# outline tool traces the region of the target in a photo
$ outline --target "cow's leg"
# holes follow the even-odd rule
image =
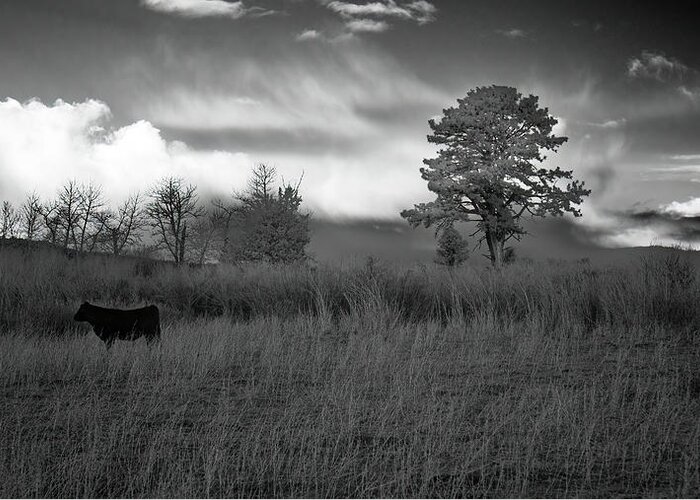
[[[103,341],[105,345],[107,350],[109,350],[114,339],[109,333],[105,331],[105,328],[101,325],[93,325],[93,328],[95,333],[99,339]]]

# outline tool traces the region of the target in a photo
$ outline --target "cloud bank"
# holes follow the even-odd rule
[[[142,120],[119,127],[113,126],[110,107],[96,99],[72,104],[59,100],[49,106],[37,100],[21,103],[12,98],[0,102],[0,199],[20,204],[28,192],[35,191],[44,199],[52,198],[60,186],[70,179],[100,184],[110,201],[116,204],[135,191],[144,192],[163,176],[182,177],[198,186],[200,194],[226,196],[245,187],[252,166],[261,160],[276,166],[285,179],[292,180],[305,173],[302,190],[306,208],[311,209],[315,216],[341,217],[397,218],[399,211],[424,194],[425,188],[418,174],[420,159],[426,156],[427,145],[397,137],[387,137],[379,149],[368,147],[365,152],[347,156],[330,154],[275,152],[254,159],[250,154],[221,150],[195,149],[183,142],[166,140],[158,129],[150,121]]]
[[[103,186],[105,193],[115,204],[133,191],[144,191],[160,178],[166,176],[181,176],[198,185],[202,191],[228,194],[232,186],[243,186],[253,163],[246,154],[220,151],[196,151],[181,142],[165,140],[158,129],[147,121],[139,121],[122,127],[110,128],[111,112],[105,103],[92,99],[77,103],[69,103],[59,100],[49,106],[37,100],[22,103],[8,98],[0,103],[0,199],[20,203],[27,192],[35,190],[43,197],[52,197],[60,186],[69,179],[76,179],[83,182],[92,181]]]
[[[663,212],[679,218],[700,218],[700,197],[696,197],[683,202],[675,201],[663,207],[662,208]]]

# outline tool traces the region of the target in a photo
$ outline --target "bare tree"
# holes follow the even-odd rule
[[[221,238],[218,250],[218,259],[227,258],[229,254],[231,224],[234,217],[240,210],[240,206],[235,203],[225,201],[219,198],[215,198],[212,202],[214,215],[218,225]],[[233,198],[236,199],[241,196],[234,193]]]
[[[20,213],[21,219],[20,224],[22,232],[28,240],[33,240],[39,233],[41,221],[41,210],[42,208],[40,200],[36,192],[31,192],[27,197],[20,209]]]
[[[136,193],[125,200],[118,208],[116,212],[107,211],[103,212],[99,215],[103,220],[105,235],[105,242],[109,251],[115,255],[119,255],[123,253],[126,247],[136,244],[140,239],[140,230],[145,226],[145,215],[142,206],[142,198],[140,194]]]
[[[105,204],[103,199],[101,187],[90,183],[86,186],[80,186],[78,189],[81,206],[76,215],[78,219],[76,241],[76,248],[80,251],[88,250],[93,251],[104,228],[104,217],[97,214],[101,214]]]
[[[71,243],[76,244],[76,230],[78,230],[84,214],[84,199],[82,189],[75,180],[69,180],[59,191],[57,202],[57,217],[56,222],[60,229],[61,243],[65,249]]]
[[[274,189],[277,176],[277,171],[275,167],[260,163],[253,168],[251,177],[249,180],[247,194],[238,197],[243,203],[254,204],[269,204],[273,198],[274,194]]]
[[[158,243],[166,248],[178,264],[184,262],[188,233],[188,222],[190,228],[195,220],[204,214],[204,209],[198,206],[198,198],[195,185],[184,185],[184,180],[180,178],[169,177],[163,179],[154,187],[149,195],[151,201],[146,207],[146,212]]]
[[[2,239],[15,237],[19,226],[20,219],[20,215],[9,201],[4,201],[0,209],[0,237]]]
[[[220,260],[223,252],[224,242],[227,238],[228,222],[231,217],[228,212],[220,208],[213,202],[214,208],[206,212],[204,216],[199,218],[195,223],[191,232],[192,250],[192,257],[195,262],[201,265],[208,260]]]
[[[41,205],[39,209],[42,222],[46,230],[45,238],[54,245],[58,243],[60,235],[61,227],[60,223],[59,206],[57,201],[53,200]]]

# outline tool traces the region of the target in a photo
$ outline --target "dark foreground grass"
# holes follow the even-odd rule
[[[628,269],[598,270],[581,265],[560,266],[540,273],[535,265],[513,268],[500,275],[469,269],[453,275],[430,269],[412,274],[367,266],[346,270],[263,269],[235,271],[244,280],[237,290],[226,280],[234,271],[166,271],[140,283],[138,276],[119,277],[119,263],[82,273],[90,263],[67,263],[60,282],[45,277],[60,270],[27,264],[24,281],[8,273],[24,265],[8,258],[0,269],[5,325],[0,347],[0,496],[61,497],[200,497],[445,497],[582,496],[697,497],[700,493],[700,349],[695,311],[686,301],[699,298],[695,271],[677,262],[639,264]],[[50,314],[69,314],[78,296],[51,299],[58,292],[80,294],[101,279],[106,290],[122,278],[132,292],[157,283],[170,283],[161,297],[175,297],[179,286],[201,286],[223,301],[225,289],[236,290],[252,305],[245,319],[226,307],[201,318],[162,299],[158,303],[166,311],[162,346],[118,342],[108,354],[94,334],[41,330],[41,321],[62,323]],[[253,294],[274,290],[277,281],[296,305],[309,293],[309,309],[293,312],[289,303],[279,302],[279,312],[258,310]],[[54,303],[48,318],[18,323],[13,293],[26,300],[34,287],[38,304]],[[432,305],[412,315],[396,297],[402,288],[409,298],[421,293]],[[243,296],[251,276],[257,276],[261,287]]]

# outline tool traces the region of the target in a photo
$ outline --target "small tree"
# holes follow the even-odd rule
[[[1,206],[0,211],[0,237],[1,239],[16,237],[21,217],[19,213],[18,213],[10,202],[4,201]]]
[[[56,214],[53,222],[58,226],[62,245],[65,249],[71,244],[75,245],[76,241],[76,232],[80,226],[80,223],[84,213],[84,202],[82,190],[75,180],[69,180],[59,191],[56,206]]]
[[[216,220],[218,231],[219,239],[216,251],[218,259],[228,259],[232,254],[230,244],[230,238],[232,222],[240,207],[236,204],[225,201],[219,198],[212,200],[213,212],[212,218]]]
[[[228,246],[228,257],[233,260],[245,260],[275,262],[290,262],[306,259],[305,247],[310,242],[309,229],[309,214],[300,213],[302,198],[299,192],[300,181],[297,185],[286,184],[275,189],[277,171],[273,168],[261,163],[254,170],[246,192],[237,196],[234,204],[223,211],[229,215],[230,226],[235,236],[230,239]]]
[[[449,226],[443,229],[439,238],[438,243],[436,263],[452,267],[458,266],[468,259],[469,255],[469,251],[468,244],[457,230],[453,226]]]
[[[60,219],[58,205],[57,201],[50,201],[40,206],[40,214],[43,225],[45,229],[45,239],[54,245],[58,244],[60,235],[59,234],[61,229],[60,224]]]
[[[21,230],[27,240],[31,240],[35,239],[40,231],[42,206],[39,198],[37,194],[34,192],[27,195],[27,197],[20,209],[21,220],[20,222]]]
[[[90,182],[87,186],[80,186],[79,191],[81,202],[81,208],[78,214],[78,221],[76,231],[76,248],[81,252],[85,250],[93,251],[95,248],[104,229],[105,218],[103,209],[105,204],[102,194],[102,188]]]
[[[186,247],[188,239],[188,226],[191,226],[196,219],[203,215],[204,211],[198,204],[198,198],[195,185],[184,185],[184,180],[180,178],[169,177],[161,180],[152,190],[150,194],[151,201],[146,207],[146,213],[150,223],[154,230],[154,235],[158,243],[166,248],[177,264],[184,263]]]
[[[141,231],[145,224],[145,215],[142,206],[141,194],[137,193],[127,198],[118,208],[116,212],[108,211],[102,213],[105,237],[104,238],[104,243],[108,251],[115,255],[121,255],[127,247],[135,245],[140,241]]]
[[[557,121],[546,109],[539,108],[537,96],[524,97],[512,87],[490,86],[469,91],[466,97],[458,100],[458,107],[445,109],[441,121],[430,120],[429,124],[433,133],[427,137],[429,142],[444,146],[435,158],[423,160],[427,168],[420,168],[422,178],[428,182],[428,189],[437,195],[435,201],[419,204],[400,213],[414,227],[422,224],[426,227],[436,224],[438,230],[459,222],[476,222],[476,233],[482,233],[480,241],[486,240],[492,265],[499,269],[504,261],[505,243],[512,238],[519,239],[525,233],[521,219],[523,215],[542,217],[548,215],[563,215],[566,211],[580,217],[580,211],[573,205],[582,203],[582,198],[590,193],[580,181],[572,180],[572,171],[538,168],[535,164],[545,160],[544,152],[557,150],[568,138],[552,135],[552,130]],[[557,185],[560,180],[570,180],[564,188]]]
[[[194,225],[191,232],[191,261],[201,265],[210,260],[216,260],[221,258],[224,236],[224,232],[227,227],[226,220],[228,216],[226,212],[220,209],[213,202],[214,206],[198,219]]]

